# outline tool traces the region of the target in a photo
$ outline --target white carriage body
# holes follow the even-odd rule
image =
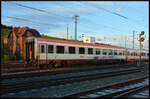
[[[127,51],[131,53],[136,53],[140,51],[135,49],[131,49],[120,47],[110,46],[106,45],[94,44],[80,42],[74,41],[61,40],[53,39],[43,38],[39,37],[37,38],[28,38],[27,41],[34,41],[34,57],[36,58],[38,55],[38,59],[40,62],[51,61],[78,61],[95,60],[115,60],[113,59],[124,60],[126,59],[131,60],[129,59],[134,60],[140,59],[138,55],[126,55],[125,52]],[[64,46],[64,53],[59,53],[55,52],[57,51],[56,47],[59,46]],[[52,53],[48,53],[48,45],[52,45],[53,47],[53,51]],[[148,51],[144,50],[141,51],[147,54],[146,55],[141,57],[144,59],[148,59]],[[69,53],[69,47],[75,47],[75,53]],[[83,54],[79,54],[79,48],[83,48],[85,49],[85,53]],[[92,48],[93,50],[93,54],[88,54],[88,48]],[[96,54],[96,50],[99,49],[101,50],[100,54]],[[103,55],[103,49],[107,50],[106,51],[106,55]],[[109,55],[109,52],[111,49],[112,53],[112,54]],[[117,55],[114,55],[115,51],[117,52]],[[41,53],[41,50],[43,50],[43,53]],[[40,48],[43,47],[43,49]]]

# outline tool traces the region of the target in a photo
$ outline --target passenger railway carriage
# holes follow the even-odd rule
[[[121,61],[138,60],[139,58],[139,50],[113,46],[103,45],[98,44],[86,43],[76,41],[72,41],[62,40],[52,39],[37,37],[38,38],[32,37],[28,37],[25,44],[25,59],[29,62],[35,63],[38,64],[46,64],[56,66],[56,63],[58,67],[59,66],[58,64],[62,63],[64,64],[71,61],[107,61],[111,62],[116,61]],[[149,54],[147,50],[142,50],[142,60],[148,60],[149,56]]]

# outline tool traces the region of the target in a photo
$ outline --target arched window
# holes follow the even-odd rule
[[[20,40],[18,36],[17,39],[17,44],[18,42],[17,47],[18,52],[20,49]]]
[[[26,33],[27,38],[28,37],[30,36],[30,32],[28,30]]]

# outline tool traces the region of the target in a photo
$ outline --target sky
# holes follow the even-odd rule
[[[68,23],[68,27],[69,39],[74,39],[75,29],[75,20],[74,16],[77,15],[79,16],[77,22],[77,34],[78,40],[82,40],[82,36],[90,36],[95,37],[96,41],[96,42],[110,44],[112,45],[133,48],[133,30],[135,35],[134,38],[134,48],[139,49],[139,45],[138,36],[142,30],[146,33],[142,36],[145,37],[145,41],[143,43],[143,47],[144,49],[148,49],[149,43],[149,17],[148,19],[149,12],[148,5],[149,1],[2,1],[1,20],[2,24],[15,27],[16,26],[22,27],[27,26],[31,28],[35,29],[41,33],[39,34],[43,34],[55,37],[63,38],[67,38],[67,25]]]

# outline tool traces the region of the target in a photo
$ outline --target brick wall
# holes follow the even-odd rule
[[[13,28],[11,32],[9,33],[8,38],[8,46],[10,46],[10,54],[18,55],[17,56],[17,57],[21,58],[19,59],[24,58],[24,48],[25,50],[24,45],[25,41],[28,36],[26,34],[27,32],[25,31],[29,31],[30,34],[29,37],[36,36],[36,37],[40,36],[39,32],[34,29],[30,29],[29,27],[24,27],[20,28]]]

